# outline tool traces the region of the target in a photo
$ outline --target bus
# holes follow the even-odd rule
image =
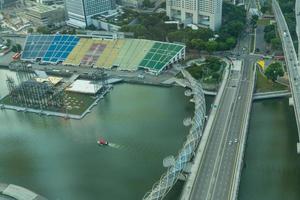
[[[19,53],[16,53],[12,56],[13,60],[19,60],[21,56],[21,53],[17,52]]]

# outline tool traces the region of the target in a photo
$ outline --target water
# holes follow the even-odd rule
[[[94,199],[115,200],[131,200],[140,199],[152,186],[165,170],[162,166],[162,159],[171,154],[175,156],[185,140],[188,130],[181,124],[184,118],[192,115],[193,106],[184,95],[184,90],[180,88],[164,88],[123,84],[116,86],[110,94],[81,121],[68,120],[52,117],[43,117],[33,114],[27,114],[4,110],[0,112],[0,182],[12,183],[26,187],[51,199],[70,200]],[[239,200],[299,200],[300,194],[300,156],[296,154],[297,131],[294,114],[292,108],[288,106],[288,99],[262,101],[254,103],[252,109],[247,146],[245,156],[246,164],[242,174]],[[6,75],[15,76],[15,73],[0,69],[0,96],[7,94],[5,83]],[[178,199],[184,182],[179,181],[167,196],[167,200],[173,200]],[[105,138],[112,144],[107,148],[97,147],[96,140],[101,136]],[[213,99],[208,98],[208,105]]]
[[[17,184],[32,190],[50,199],[75,200],[79,199],[130,200],[141,199],[165,170],[162,165],[163,158],[169,155],[176,155],[184,142],[189,130],[182,123],[184,118],[193,115],[193,105],[184,94],[184,89],[175,87],[171,88],[165,88],[124,84],[116,86],[109,95],[82,120],[78,121],[46,116],[41,117],[35,114],[14,112],[6,110],[0,111],[0,182]],[[6,75],[15,76],[16,73],[1,69],[0,74],[0,95],[4,96],[7,92],[5,83]],[[103,137],[112,143],[109,147],[100,147],[95,143],[99,137]],[[179,195],[183,183],[179,183],[169,196],[172,200]]]
[[[245,158],[246,164],[243,170],[240,188],[239,200],[300,200],[300,156],[296,154],[296,143],[298,140],[297,128],[293,108],[288,106],[288,99],[282,99],[280,100],[272,100],[256,102],[253,105],[250,122],[249,132]]]

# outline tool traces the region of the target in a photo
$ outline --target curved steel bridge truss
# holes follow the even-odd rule
[[[174,185],[177,181],[180,175],[187,165],[191,160],[197,148],[202,136],[204,127],[206,110],[205,98],[203,90],[201,85],[200,85],[187,71],[183,70],[181,71],[184,76],[186,80],[187,87],[188,87],[192,90],[186,93],[186,95],[192,94],[194,98],[190,100],[195,103],[195,111],[194,116],[192,120],[192,126],[187,137],[187,139],[183,147],[176,158],[174,165],[168,168],[167,172],[162,175],[159,181],[154,184],[151,191],[150,191],[144,195],[143,200],[160,200],[164,198]]]

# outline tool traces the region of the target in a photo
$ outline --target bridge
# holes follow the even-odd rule
[[[9,200],[13,199],[20,200],[45,200],[47,199],[27,189],[17,185],[11,184],[0,183],[0,199],[3,200]]]
[[[162,175],[160,180],[153,186],[152,190],[145,194],[143,198],[145,200],[156,200],[163,199],[171,189],[180,177],[184,171],[186,171],[193,156],[196,150],[201,139],[204,127],[205,120],[206,108],[205,99],[203,90],[200,84],[186,71],[182,70],[181,72],[186,80],[184,84],[188,88],[184,95],[192,96],[191,102],[195,103],[195,108],[194,115],[193,119],[188,120],[184,120],[184,125],[191,125],[191,127],[185,143],[180,151],[178,155],[171,165],[167,170],[166,173]]]
[[[277,24],[278,29],[281,40],[286,62],[288,74],[289,76],[289,80],[292,96],[292,101],[296,118],[296,121],[298,129],[298,135],[300,140],[300,83],[300,68],[299,63],[295,49],[293,43],[288,26],[285,19],[278,2],[276,0],[272,0],[272,6]],[[296,1],[296,13],[299,9],[299,1]],[[297,152],[300,153],[300,144],[298,141],[297,146]],[[299,35],[299,24],[297,24],[297,32]],[[297,20],[298,23],[299,21],[299,16],[296,16]]]
[[[299,43],[300,39],[300,0],[296,0],[295,3],[295,8],[296,24],[296,31],[298,38],[298,60],[300,60],[300,41]]]
[[[287,97],[291,96],[291,95],[290,91],[286,90],[282,90],[280,91],[266,92],[258,93],[254,93],[253,96],[253,100],[262,100],[267,99],[280,98]]]
[[[240,72],[235,71],[231,71],[223,89],[219,91],[216,101],[220,101],[213,104],[217,106],[215,115],[210,115],[203,136],[191,172],[192,172],[187,181],[182,196],[181,200],[219,200],[236,199],[240,175],[242,167],[242,162],[248,124],[252,102],[252,98],[254,87],[255,74],[254,65],[255,61],[250,60],[246,57],[244,60],[244,64]],[[210,120],[213,124],[208,124]]]

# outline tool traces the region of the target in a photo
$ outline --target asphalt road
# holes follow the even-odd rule
[[[300,105],[300,68],[299,63],[295,49],[293,43],[289,30],[284,17],[282,13],[278,3],[275,1],[273,3],[273,8],[276,18],[279,33],[280,33],[283,48],[288,71],[291,89],[292,94],[294,102],[294,109],[297,123],[299,140],[300,140],[300,111],[299,113]],[[296,9],[298,9],[297,6]]]
[[[195,184],[194,185],[190,199],[205,200],[223,200],[230,199],[232,184],[234,180],[235,168],[237,164],[236,162],[240,143],[240,138],[242,133],[245,117],[245,111],[248,104],[244,103],[250,98],[251,86],[250,78],[253,73],[253,62],[246,57],[244,60],[244,66],[241,72],[236,72],[232,73],[224,91],[222,99],[219,106],[219,111],[215,119],[208,143],[207,143],[204,155],[199,168]]]
[[[239,54],[239,58],[243,60],[243,66],[240,72],[236,71],[232,72],[223,93],[223,95],[219,105],[217,105],[219,109],[214,120],[212,127],[196,177],[195,182],[190,197],[191,200],[226,200],[230,199],[233,191],[234,176],[238,173],[236,169],[239,163],[237,161],[238,153],[241,147],[241,143],[240,143],[246,119],[246,109],[251,105],[252,97],[252,93],[254,64],[258,58],[249,54],[249,48],[244,52],[243,47],[250,47],[250,34],[244,34],[237,47],[233,52]]]

